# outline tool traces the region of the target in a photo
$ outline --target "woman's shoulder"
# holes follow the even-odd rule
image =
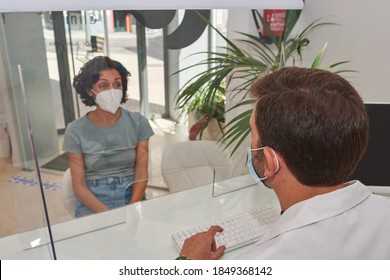
[[[143,140],[148,138],[154,134],[153,129],[152,129],[148,119],[144,116],[138,112],[131,112],[125,109],[123,109],[123,117],[124,115],[126,119],[127,117],[127,121],[121,123],[126,123],[126,126],[131,128],[131,131],[134,131],[134,128],[138,131],[139,135],[138,140]]]
[[[147,119],[145,118],[147,117],[145,117],[138,112],[133,112],[129,111],[126,109],[122,108],[122,111],[125,117],[128,118],[132,119],[133,120],[138,121],[143,118]]]
[[[81,128],[85,128],[85,124],[89,121],[87,119],[87,115],[85,115],[81,117],[75,120],[74,120],[67,125],[67,130],[76,130]]]

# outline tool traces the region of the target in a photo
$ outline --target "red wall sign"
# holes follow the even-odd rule
[[[286,14],[286,10],[264,10],[264,16],[263,16],[265,20],[270,27],[276,37],[279,37],[283,35],[285,27]],[[269,35],[268,31],[264,28],[263,29],[263,35],[267,37]]]

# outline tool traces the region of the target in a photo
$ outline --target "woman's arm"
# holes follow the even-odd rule
[[[97,199],[94,195],[89,189],[86,184],[84,164],[84,160],[81,154],[72,153],[68,153],[69,162],[72,180],[73,190],[75,195],[84,205],[90,209],[95,212],[102,212],[108,210],[109,208]]]
[[[142,141],[137,144],[136,152],[135,175],[135,182],[133,185],[133,189],[130,204],[140,201],[143,197],[147,186],[148,178],[148,149],[149,139]]]

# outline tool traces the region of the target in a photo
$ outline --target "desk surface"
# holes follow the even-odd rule
[[[53,237],[55,241],[55,247],[57,259],[173,259],[179,254],[172,241],[171,235],[176,232],[194,226],[210,222],[216,219],[236,214],[266,204],[271,204],[279,208],[278,201],[273,191],[256,185],[214,197],[212,197],[212,184],[195,188],[113,210],[70,221],[52,226]],[[47,235],[47,228],[31,232],[11,236],[0,239],[0,259],[52,259],[50,245],[38,246],[27,250],[24,244],[34,242],[37,236]],[[253,244],[225,254],[224,259],[231,259],[254,245]]]

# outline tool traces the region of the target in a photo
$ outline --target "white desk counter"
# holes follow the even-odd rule
[[[212,198],[212,184],[168,195],[121,208],[55,225],[52,228],[57,259],[173,259],[179,255],[172,241],[171,234],[184,229],[209,222],[219,218],[236,214],[266,204],[272,204],[279,208],[277,199],[273,191],[259,186],[252,186],[229,193],[220,195]],[[34,240],[40,240],[41,244],[47,236],[47,228],[15,235],[0,239],[0,259],[52,259],[50,245],[42,245],[27,249]],[[226,253],[223,259],[231,259],[254,244]]]

